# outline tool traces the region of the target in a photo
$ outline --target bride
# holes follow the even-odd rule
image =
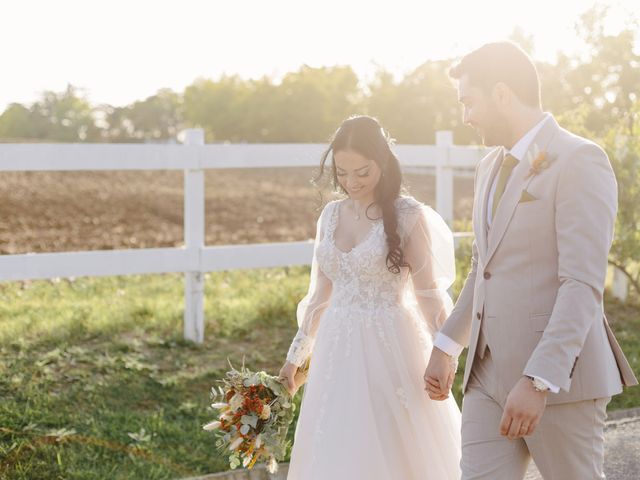
[[[319,217],[308,293],[299,305],[297,313],[299,328],[280,373],[293,393],[298,387],[296,373],[312,354],[310,368],[295,436],[288,476],[289,480],[404,480],[421,479],[446,480],[460,478],[460,412],[453,398],[438,402],[429,399],[422,379],[432,348],[432,335],[446,319],[453,304],[446,291],[455,278],[453,239],[451,231],[435,211],[412,198],[400,195],[401,177],[399,162],[391,150],[389,140],[376,119],[358,115],[342,122],[322,160],[321,175],[330,154],[334,185],[348,195],[345,199],[328,203]]]

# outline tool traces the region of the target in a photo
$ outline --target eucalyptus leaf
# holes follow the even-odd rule
[[[241,418],[241,423],[244,425],[249,425],[254,428],[256,428],[258,420],[257,416],[251,415],[243,415]]]

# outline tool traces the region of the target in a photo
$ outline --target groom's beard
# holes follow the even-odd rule
[[[489,146],[503,146],[509,143],[511,129],[506,117],[494,110],[491,115],[487,119],[486,126],[481,131],[482,140],[484,145]]]

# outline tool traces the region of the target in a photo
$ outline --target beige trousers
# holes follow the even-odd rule
[[[604,431],[608,398],[547,406],[537,429],[531,436],[511,441],[499,434],[499,426],[508,392],[502,388],[489,349],[482,359],[476,356],[468,386],[463,402],[462,425],[462,457],[461,464],[463,480],[520,480],[524,478],[531,456],[545,480],[581,480],[604,479],[603,467],[604,459]]]

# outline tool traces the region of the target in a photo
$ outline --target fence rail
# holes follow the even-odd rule
[[[186,130],[184,145],[64,144],[0,144],[0,171],[94,171],[117,170],[184,170],[184,247],[5,255],[0,255],[0,281],[30,280],[63,277],[126,275],[134,274],[185,273],[184,337],[198,343],[204,341],[204,310],[203,306],[204,272],[224,270],[310,264],[313,241],[240,245],[204,246],[205,222],[204,208],[205,200],[204,169],[315,167],[326,144],[204,144],[204,132],[199,129]],[[486,153],[486,149],[453,145],[451,132],[437,132],[436,145],[400,145],[395,148],[403,168],[435,168],[436,182],[436,209],[450,225],[453,219],[453,183],[455,170],[473,170],[481,157]],[[468,234],[456,234],[457,238]]]

